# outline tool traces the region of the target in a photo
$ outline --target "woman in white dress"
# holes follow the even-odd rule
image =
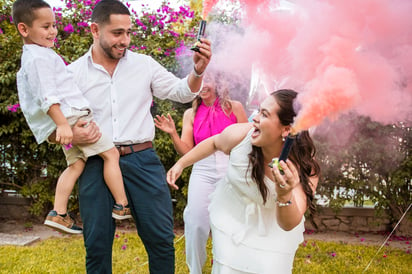
[[[170,186],[176,188],[175,182],[184,168],[192,164],[218,150],[230,155],[230,161],[226,175],[219,183],[211,198],[209,209],[213,243],[213,254],[214,258],[212,273],[256,273],[260,274],[291,273],[296,250],[303,240],[304,222],[304,214],[308,208],[313,209],[312,201],[320,173],[320,167],[314,158],[315,148],[307,130],[300,132],[293,145],[287,161],[280,161],[281,173],[276,164],[272,169],[267,165],[280,155],[286,137],[291,133],[293,120],[296,114],[293,108],[293,101],[298,94],[292,90],[277,90],[262,102],[259,112],[253,119],[253,123],[234,124],[226,128],[222,133],[204,140],[179,160],[167,173],[167,179]]]
[[[173,120],[171,116],[157,115],[154,120],[156,127],[170,135],[176,150],[181,156],[189,151],[196,145],[205,139],[221,132],[228,126],[235,123],[242,123],[247,122],[247,116],[242,105],[239,101],[230,100],[228,94],[229,90],[225,88],[223,76],[218,74],[211,74],[207,73],[204,77],[203,82],[203,88],[193,102],[192,107],[185,111],[183,117],[183,123],[181,137],[179,137]],[[211,228],[210,229],[208,206],[210,201],[209,196],[215,189],[218,181],[226,174],[229,156],[219,150],[207,157],[195,163],[194,163],[188,184],[187,203],[183,215],[184,223],[185,245],[186,262],[191,274],[202,274],[202,270],[207,258],[207,252],[206,247]]]

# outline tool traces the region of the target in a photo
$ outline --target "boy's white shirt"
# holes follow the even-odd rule
[[[52,119],[46,114],[52,104],[58,104],[66,118],[72,114],[72,109],[89,109],[90,107],[88,102],[73,80],[73,76],[68,70],[63,60],[53,49],[39,46],[34,44],[27,44],[23,46],[23,53],[21,59],[21,67],[17,74],[17,83],[20,106],[28,124],[39,144],[45,141],[56,128],[56,126]]]

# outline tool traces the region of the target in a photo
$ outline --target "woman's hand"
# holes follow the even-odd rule
[[[154,119],[155,126],[161,130],[169,134],[176,132],[176,129],[175,124],[170,114],[168,113],[166,118],[164,115],[158,116],[160,115],[156,115],[156,116]]]
[[[284,174],[282,175],[278,167],[278,165],[274,165],[272,169],[276,184],[276,189],[278,200],[283,201],[289,201],[291,198],[292,190],[300,184],[300,180],[298,172],[294,164],[290,160],[286,160],[286,162],[280,160],[279,164],[282,169]]]
[[[294,164],[289,160],[279,162],[280,167],[283,171],[283,175],[276,164],[272,169],[272,171],[275,178],[277,197],[276,196],[277,210],[277,220],[280,227],[286,231],[289,231],[297,226],[302,220],[304,214],[307,209],[306,195],[303,189],[303,187],[300,181],[298,170]]]
[[[183,170],[183,167],[179,164],[179,160],[167,173],[166,179],[168,183],[172,188],[177,190],[179,188],[175,183],[181,174]]]

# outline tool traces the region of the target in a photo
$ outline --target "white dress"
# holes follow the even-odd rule
[[[252,129],[244,139],[231,152],[227,175],[219,182],[215,191],[211,196],[211,201],[209,207],[213,246],[213,266],[212,273],[216,274],[237,273],[256,273],[260,274],[291,273],[296,250],[303,240],[304,224],[304,218],[292,231],[286,231],[279,227],[276,218],[276,206],[275,202],[276,194],[273,181],[266,177],[264,180],[268,188],[268,198],[265,204],[255,182],[250,177],[251,171],[247,172],[249,163],[248,155],[252,150],[251,139]]]

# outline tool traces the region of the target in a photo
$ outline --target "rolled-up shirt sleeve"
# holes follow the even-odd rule
[[[192,101],[196,96],[201,89],[195,93],[192,92],[188,84],[188,76],[181,79],[178,78],[170,72],[168,71],[156,61],[150,57],[150,66],[153,71],[152,76],[151,87],[154,96],[160,99],[167,99],[178,102],[185,103]]]
[[[60,98],[56,94],[56,80],[54,76],[56,72],[51,71],[50,60],[44,57],[37,57],[39,58],[32,59],[29,65],[32,69],[27,71],[27,79],[31,87],[32,95],[35,98],[40,102],[40,107],[44,113],[48,112],[50,107],[54,104],[61,104]]]

